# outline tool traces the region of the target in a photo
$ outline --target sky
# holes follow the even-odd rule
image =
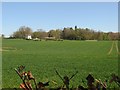
[[[62,29],[65,27],[72,27],[77,26],[81,28],[89,28],[97,31],[110,32],[117,32],[118,30],[118,3],[116,2],[3,2],[2,5],[2,33],[5,35],[12,35],[12,33],[18,30],[20,26],[26,26],[30,27],[33,31],[36,31],[38,29],[43,29],[44,31],[48,31],[52,29]]]
[[[29,2],[27,1],[32,2],[119,2],[119,0],[0,0],[3,2]]]

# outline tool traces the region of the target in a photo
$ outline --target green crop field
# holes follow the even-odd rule
[[[50,86],[48,87],[56,87],[62,85],[62,82],[55,72],[55,67],[61,75],[62,76],[68,75],[69,77],[75,73],[78,70],[78,74],[72,79],[71,78],[70,86],[76,87],[81,84],[85,86],[85,84],[81,82],[84,81],[86,82],[86,78],[89,73],[91,73],[96,79],[100,79],[103,81],[107,79],[108,81],[110,78],[111,73],[119,74],[118,73],[118,54],[117,54],[115,46],[114,47],[110,55],[108,55],[108,53],[112,45],[112,41],[73,41],[75,40],[67,41],[68,40],[62,41],[39,41],[25,40],[21,40],[3,39],[2,44],[2,68],[3,72],[2,73],[3,88],[19,88],[20,83],[22,82],[21,80],[14,70],[14,68],[18,67],[18,66],[22,65],[26,66],[25,71],[31,70],[31,71],[37,82],[41,81],[43,82],[50,81]],[[57,84],[52,83],[54,80]],[[115,85],[114,83],[113,86]]]

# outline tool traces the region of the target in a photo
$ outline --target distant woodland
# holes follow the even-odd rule
[[[37,30],[33,32],[33,31],[30,27],[22,26],[16,31],[14,32],[13,33],[10,37],[10,38],[19,39],[24,39],[29,35],[31,35],[32,38],[44,39],[46,37],[53,37],[57,40],[61,39],[70,40],[120,40],[120,32],[107,32],[97,31],[87,28],[78,28],[76,25],[74,28],[70,27],[65,27],[62,29],[55,29],[47,31],[45,31],[41,29],[37,29]],[[4,38],[4,35],[3,36]]]

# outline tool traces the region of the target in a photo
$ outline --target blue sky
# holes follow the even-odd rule
[[[53,29],[61,29],[65,27],[73,27],[76,25],[81,28],[88,28],[93,29],[98,31],[98,30],[102,31],[107,32],[111,31],[116,32],[118,31],[118,3],[116,2],[73,2],[50,2],[3,2],[2,5],[2,33],[6,35],[10,35],[15,31],[21,26],[26,26],[31,27],[33,31],[36,31],[38,29],[42,29],[46,31]]]

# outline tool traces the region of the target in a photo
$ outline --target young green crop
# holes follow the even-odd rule
[[[3,49],[2,54],[2,68],[3,72],[2,74],[3,84],[3,88],[19,88],[19,84],[22,82],[16,73],[15,74],[14,68],[19,67],[17,66],[22,65],[26,66],[25,70],[27,71],[30,70],[36,79],[37,82],[41,81],[43,82],[47,81],[51,81],[49,87],[56,87],[62,85],[62,82],[55,72],[54,68],[56,68],[61,75],[62,76],[68,75],[69,77],[78,70],[78,74],[71,80],[70,85],[71,86],[76,87],[81,84],[85,86],[85,84],[81,81],[86,81],[85,77],[86,78],[89,73],[91,73],[95,78],[99,79],[99,78],[103,81],[107,79],[108,81],[110,78],[111,73],[119,74],[118,73],[118,55],[116,51],[116,50],[115,46],[109,56],[108,53],[111,47],[112,43],[112,41],[63,41],[42,41],[22,40],[16,40],[18,39],[13,40],[3,39],[2,46]],[[54,80],[57,84],[52,83]]]

